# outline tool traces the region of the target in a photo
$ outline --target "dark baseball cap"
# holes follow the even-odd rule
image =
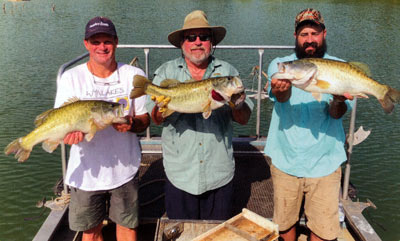
[[[92,36],[96,34],[102,33],[111,35],[117,37],[117,33],[114,25],[111,20],[105,17],[99,17],[99,16],[91,19],[87,24],[85,30],[85,39],[89,39]]]
[[[295,19],[295,31],[297,31],[298,27],[304,23],[308,23],[306,22],[312,23],[316,25],[320,26],[324,29],[325,29],[325,25],[324,20],[321,14],[318,10],[312,8],[309,8],[305,9],[298,14]]]

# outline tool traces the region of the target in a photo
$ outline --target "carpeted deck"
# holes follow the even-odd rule
[[[260,215],[268,218],[272,218],[273,198],[272,182],[270,176],[269,166],[270,162],[269,158],[264,157],[262,153],[258,151],[261,147],[259,148],[248,145],[234,144],[235,154],[236,168],[234,180],[234,215],[240,213],[244,207]],[[153,153],[147,153],[143,154],[142,163],[139,172],[138,178],[140,187],[139,191],[140,209],[140,217],[142,221],[153,221],[165,215],[163,186],[165,181],[165,175],[162,163],[162,154],[157,152],[161,151],[158,146],[153,146],[157,148]]]

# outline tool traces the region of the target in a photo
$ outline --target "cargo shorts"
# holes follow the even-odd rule
[[[299,219],[299,214],[303,198],[305,199],[304,206],[304,212],[307,219],[307,227],[315,234],[324,239],[331,240],[337,238],[340,232],[339,216],[338,211],[341,174],[341,167],[328,176],[316,178],[301,178],[289,175],[279,170],[275,166],[271,165],[271,173],[274,191],[274,214],[273,219],[279,226],[279,231],[285,231],[291,228]]]
[[[132,178],[132,180],[121,186],[114,189],[101,191],[86,191],[71,187],[71,198],[69,206],[69,221],[70,229],[76,231],[85,231],[95,227],[101,223],[107,216],[114,222],[122,226],[130,228],[136,228],[138,225],[138,185],[136,180]],[[109,199],[109,208],[107,205],[108,201]]]

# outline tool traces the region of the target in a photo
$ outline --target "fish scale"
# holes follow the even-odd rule
[[[68,103],[58,108],[49,110],[38,116],[35,121],[36,128],[26,136],[18,138],[9,144],[4,151],[6,155],[14,153],[19,162],[23,162],[28,159],[31,152],[34,146],[41,142],[44,150],[50,153],[54,151],[60,143],[69,132],[78,131],[86,133],[85,138],[88,142],[92,139],[96,132],[105,128],[113,123],[125,123],[126,119],[123,116],[123,105],[116,103],[97,100],[89,100],[83,101],[77,100],[73,100]]]
[[[162,110],[164,118],[170,115],[174,112],[187,113],[203,113],[203,116],[206,120],[211,114],[212,110],[216,109],[229,102],[232,95],[243,92],[244,90],[243,84],[240,78],[231,76],[210,78],[198,81],[184,82],[180,82],[177,80],[167,79],[160,83],[160,86],[152,84],[150,80],[137,74],[134,78],[133,83],[134,89],[131,91],[130,98],[136,98],[146,94],[159,99],[160,96],[171,99],[166,106]],[[220,99],[214,99],[212,93],[221,97]]]
[[[367,98],[369,94],[375,96],[378,100],[386,113],[391,113],[394,107],[394,103],[400,103],[400,92],[392,87],[382,84],[371,78],[366,74],[370,71],[359,63],[345,62],[319,58],[307,58],[293,61],[278,63],[278,71],[270,78],[275,79],[286,79],[292,82],[294,86],[312,93],[317,100],[321,99],[321,93],[337,95],[343,95],[348,94],[355,96]]]

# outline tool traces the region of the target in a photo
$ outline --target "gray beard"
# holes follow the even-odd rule
[[[206,61],[207,61],[211,54],[205,55],[204,55],[201,57],[200,58],[196,58],[189,54],[185,52],[186,51],[182,49],[183,56],[188,59],[193,63],[196,65],[200,65],[204,63]]]

